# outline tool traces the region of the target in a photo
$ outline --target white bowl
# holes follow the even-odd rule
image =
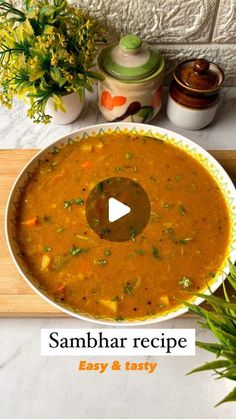
[[[57,140],[34,156],[24,168],[17,178],[13,186],[7,203],[5,219],[5,227],[6,237],[10,253],[14,262],[21,275],[34,291],[52,305],[67,314],[83,320],[88,320],[94,323],[108,325],[125,326],[146,325],[174,318],[188,311],[184,305],[179,306],[173,310],[142,321],[133,320],[118,322],[110,320],[94,318],[74,311],[72,308],[57,302],[43,290],[40,288],[37,278],[32,277],[27,271],[27,267],[24,261],[19,256],[19,249],[16,240],[14,239],[15,219],[17,212],[17,204],[21,195],[22,188],[25,184],[29,175],[37,166],[39,158],[41,159],[56,146],[67,141],[71,138],[79,137],[80,139],[87,135],[94,136],[98,134],[117,132],[124,131],[156,137],[161,137],[166,141],[173,144],[189,153],[202,164],[212,174],[225,196],[229,212],[231,225],[229,243],[225,259],[218,271],[216,277],[212,279],[210,285],[213,293],[222,283],[229,270],[227,262],[229,258],[233,263],[236,259],[236,190],[231,180],[225,171],[221,166],[209,153],[192,141],[174,132],[158,127],[144,124],[132,123],[104,123],[106,124],[95,125],[80,129]],[[204,299],[197,297],[192,300],[198,306]],[[200,292],[210,293],[207,287]]]

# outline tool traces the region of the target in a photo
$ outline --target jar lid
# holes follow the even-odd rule
[[[155,51],[147,44],[142,42],[142,41],[138,36],[132,35],[126,35],[120,39],[119,43],[114,45],[114,44],[107,47],[102,50],[99,56],[99,64],[106,73],[117,79],[124,81],[137,81],[148,77],[156,73],[160,68],[160,72],[164,67],[164,61],[159,51]]]
[[[222,84],[224,80],[224,73],[222,69],[217,65],[204,59],[192,59],[183,62],[178,65],[174,71],[174,77],[177,82],[183,87],[188,90],[195,92],[200,92],[204,93],[217,91]]]

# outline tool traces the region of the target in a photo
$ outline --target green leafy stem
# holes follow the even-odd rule
[[[195,305],[187,302],[185,304],[191,312],[196,314],[202,319],[198,322],[202,327],[210,330],[217,340],[216,343],[209,343],[197,341],[196,345],[205,350],[215,354],[216,360],[207,363],[189,372],[188,374],[203,371],[212,371],[216,374],[216,379],[226,378],[236,382],[236,301],[234,293],[236,290],[236,267],[229,261],[230,272],[226,279],[232,288],[232,296],[230,298],[225,286],[225,283],[223,283],[224,298],[214,296],[209,288],[210,295],[206,295],[198,292],[196,295],[205,299],[211,308],[210,310]],[[236,385],[233,390],[216,405],[217,406],[226,402],[236,402]]]

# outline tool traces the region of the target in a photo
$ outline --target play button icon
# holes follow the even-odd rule
[[[130,207],[126,205],[114,198],[109,198],[108,205],[108,218],[110,222],[114,222],[123,217],[131,212],[131,211]]]
[[[88,223],[93,230],[100,238],[105,240],[121,242],[130,240],[135,241],[136,237],[143,231],[149,221],[151,208],[148,196],[142,187],[138,183],[131,179],[123,177],[112,177],[100,181],[90,192],[86,204],[86,215]]]

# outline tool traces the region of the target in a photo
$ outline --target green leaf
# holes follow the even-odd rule
[[[189,375],[196,372],[211,370],[215,370],[215,369],[227,367],[231,363],[227,360],[217,360],[215,361],[209,362],[199,367],[192,370],[185,375]]]
[[[198,306],[196,306],[186,301],[187,302],[183,302],[186,306],[187,308],[188,306],[189,311],[200,316],[205,318],[204,312],[202,308]]]
[[[78,255],[87,253],[89,250],[89,248],[81,248],[74,246],[70,249],[70,254],[73,256],[78,256]]]
[[[224,350],[221,351],[221,356],[226,358],[232,362],[234,362],[236,365],[236,347],[234,352],[232,349],[232,351]]]
[[[88,76],[96,80],[104,81],[102,80],[104,80],[104,76],[101,74],[97,72],[92,71],[88,71]]]
[[[74,202],[74,200],[68,200],[64,201],[64,205],[63,203],[64,208],[69,208]]]
[[[133,242],[135,242],[136,232],[134,228],[132,227],[134,226],[130,226],[130,240]]]
[[[84,204],[85,202],[82,198],[78,197],[80,198],[77,198],[73,201],[79,206],[85,205]]]
[[[197,314],[205,319],[200,326],[209,328],[219,342],[220,343],[209,343],[196,341],[196,345],[201,348],[215,354],[216,358],[222,357],[221,358],[205,364],[189,372],[189,374],[196,372],[207,370],[211,370],[215,371],[217,375],[217,379],[228,379],[236,381],[236,304],[231,302],[224,284],[223,283],[224,298],[217,297],[211,293],[211,295],[206,295],[202,293],[196,293],[198,297],[204,298],[211,307],[211,311],[201,307],[197,307],[190,303],[185,303],[189,310]],[[226,278],[236,291],[236,268],[229,260],[230,273]],[[216,406],[229,401],[236,401],[236,386],[233,391],[230,393],[220,402]],[[210,288],[208,287],[209,291],[211,292]]]
[[[137,115],[141,117],[142,119],[142,123],[146,122],[147,120],[152,118],[153,114],[153,112],[154,112],[152,107],[150,106],[143,106],[137,113]]]
[[[8,13],[14,16],[14,20],[17,21],[24,21],[26,18],[25,14],[21,11],[20,10],[15,8],[9,3],[4,1],[0,1],[0,14],[3,16],[7,16]]]
[[[220,372],[222,371],[217,371],[217,374],[219,374],[219,377],[216,378],[219,379],[225,378],[229,379],[233,381],[236,381],[236,368],[234,365],[231,369],[231,367],[227,367],[224,371]]]
[[[227,278],[231,285],[234,289],[235,291],[236,289],[236,268],[232,263],[229,259],[229,263],[230,273]]]
[[[47,5],[42,7],[41,7],[39,12],[41,17],[52,17],[54,14],[56,10],[56,7],[51,5]]]
[[[180,215],[184,216],[186,212],[186,210],[184,206],[180,205],[179,207],[179,211]]]
[[[108,249],[104,251],[104,255],[107,256],[111,256],[112,254],[112,252]]]
[[[210,325],[209,320],[211,320],[215,326],[226,332],[235,334],[234,333],[235,329],[235,327],[234,321],[232,322],[233,317],[224,312],[222,313],[215,312],[211,311],[208,311],[202,308],[199,308],[199,310],[207,321],[208,328],[210,328]]]
[[[134,284],[129,282],[127,282],[124,286],[124,293],[130,296],[133,296],[134,292]]]
[[[62,76],[61,71],[56,67],[54,66],[50,68],[50,74],[53,80],[61,87],[65,84],[67,80]]]
[[[234,303],[229,303],[222,298],[212,295],[206,295],[202,293],[197,293],[194,295],[201,297],[199,298],[204,298],[209,304],[219,306],[226,308],[231,308],[236,310],[236,304]]]
[[[224,326],[226,325],[226,318],[225,314],[220,313],[211,311],[209,311],[200,306],[196,306],[190,303],[186,302],[183,303],[189,308],[189,311],[194,313],[202,317],[207,321],[206,323],[208,328],[210,328],[209,324],[208,323],[208,319],[211,319],[214,323],[218,323],[219,325]]]
[[[236,400],[236,387],[234,387],[234,389],[222,400],[217,404],[214,406],[216,407],[222,404],[222,403],[229,402],[235,402]]]
[[[65,8],[67,4],[66,0],[54,0],[54,4],[57,10],[57,12],[58,12],[65,9]]]
[[[234,287],[236,290],[236,267],[229,259],[228,264],[229,262],[230,273],[231,277],[235,280],[235,287]]]
[[[27,10],[29,9],[31,0],[25,0],[26,11]]]
[[[222,351],[224,348],[221,344],[215,343],[211,343],[201,342],[197,341],[196,343],[196,347],[197,346],[210,352],[214,353],[217,357],[221,356]]]
[[[211,330],[217,339],[221,342],[226,346],[230,348],[230,347],[234,345],[236,346],[236,336],[234,336],[218,327],[216,327],[210,319],[208,319],[208,323],[210,327]]]
[[[228,303],[230,302],[227,291],[225,285],[224,281],[222,285],[225,299]]]
[[[156,246],[153,245],[152,248],[151,252],[153,257],[160,260],[161,258],[159,251],[156,247]]]

